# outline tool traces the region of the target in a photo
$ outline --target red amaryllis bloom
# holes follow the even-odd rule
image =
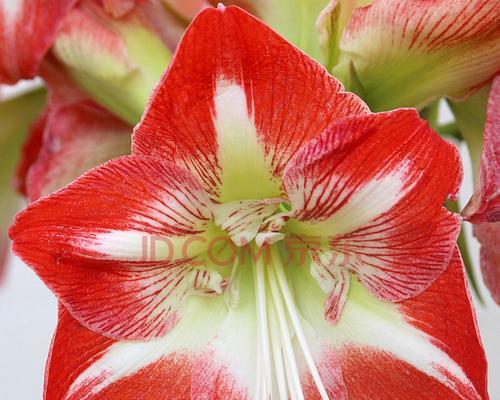
[[[462,175],[457,150],[434,133],[413,109],[372,115],[361,100],[347,92],[319,65],[241,9],[220,7],[203,11],[187,31],[174,60],[160,84],[134,134],[133,155],[113,160],[91,171],[60,191],[34,203],[18,216],[10,232],[14,249],[54,291],[63,306],[47,372],[46,399],[268,398],[397,399],[486,399],[484,355],[479,341],[455,241],[461,219],[442,207],[446,198],[455,198]]]

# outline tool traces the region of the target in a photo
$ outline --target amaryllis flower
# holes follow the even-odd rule
[[[491,88],[487,87],[475,96],[463,103],[452,103],[451,106],[469,149],[473,163],[476,191],[463,211],[464,218],[475,224],[474,233],[481,243],[481,266],[484,280],[496,302],[500,305],[500,256],[499,252],[500,228],[500,138],[499,134],[500,124],[500,75],[493,80]]]
[[[442,207],[446,198],[454,199],[461,180],[461,168],[456,148],[444,141],[410,108],[373,115],[357,96],[348,93],[321,66],[242,10],[222,7],[204,10],[191,25],[134,134],[132,155],[116,159],[90,171],[60,191],[34,202],[18,216],[10,231],[14,252],[30,265],[56,295],[63,306],[49,362],[45,398],[62,399],[255,398],[330,399],[487,399],[484,358],[455,242],[461,218]]]
[[[332,0],[319,21],[323,43],[327,47],[329,67],[333,67],[333,74],[361,94],[373,110],[387,110],[395,107],[408,106],[422,108],[434,99],[445,96],[458,100],[464,99],[495,76],[500,67],[500,8],[497,0],[381,0],[357,2],[362,4],[372,3],[355,9],[347,23],[345,22],[357,1]],[[340,55],[337,48],[339,34],[336,22],[341,27],[346,24],[340,40]]]

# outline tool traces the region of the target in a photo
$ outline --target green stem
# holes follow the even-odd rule
[[[438,120],[439,114],[440,100],[438,99],[433,102],[428,106],[421,110],[420,113],[421,118],[426,119],[429,123],[429,124],[434,130],[438,130]]]
[[[441,136],[446,137],[451,137],[456,139],[460,141],[464,140],[462,133],[459,128],[457,124],[455,122],[451,122],[443,125],[439,125],[436,130]]]

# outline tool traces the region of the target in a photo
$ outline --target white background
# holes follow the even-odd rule
[[[45,362],[56,322],[57,306],[55,299],[33,272],[18,259],[11,257],[5,279],[0,288],[0,400],[35,400],[42,399],[44,370]],[[479,275],[482,292],[486,302],[485,306],[476,305],[479,327],[489,363],[489,388],[491,400],[500,400],[500,307],[496,306],[486,290]],[[468,158],[464,153],[465,170],[466,174],[462,198],[467,199],[470,195],[472,186]],[[466,224],[465,228],[471,238],[471,252],[478,266],[478,244],[470,235],[470,226]],[[444,120],[449,119],[449,111],[442,116]]]

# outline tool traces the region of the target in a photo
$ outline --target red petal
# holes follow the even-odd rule
[[[102,356],[106,349],[117,341],[97,334],[83,327],[74,319],[70,315],[63,306],[59,306],[59,313],[57,329],[53,338],[46,367],[45,382],[44,399],[48,400],[63,399],[72,382],[71,377],[73,374],[77,376]]]
[[[0,0],[0,82],[13,83],[23,78],[30,78],[36,75],[39,63],[52,43],[61,22],[76,2],[76,0],[62,0],[58,1],[48,0],[18,0],[14,1],[6,0]]]
[[[477,395],[473,390],[457,381],[451,376],[446,376],[454,382],[457,390],[463,397],[458,396],[430,376],[424,374],[408,363],[397,359],[389,352],[379,349],[360,347],[349,347],[344,350],[341,358],[344,378],[350,398],[360,398],[374,400],[384,400],[393,399],[397,400],[474,399],[488,399],[486,384],[486,360],[480,340],[460,257],[457,249],[448,268],[429,289],[414,298],[400,303],[399,308],[406,315],[407,321],[429,336],[433,344],[439,348],[458,364],[477,391]]]
[[[23,149],[22,156],[17,168],[16,184],[19,191],[33,201],[64,186],[91,168],[111,159],[130,153],[130,136],[133,128],[123,122],[91,101],[71,84],[71,80],[57,62],[50,56],[46,57],[39,70],[49,91],[49,104],[44,113],[32,127],[30,136]]]
[[[359,309],[352,310],[348,325],[332,333],[340,333],[340,347],[322,349],[323,360],[318,360],[318,368],[328,387],[330,399],[406,400],[467,399],[486,399],[486,361],[478,336],[459,254],[457,250],[447,270],[427,291],[412,299],[399,303],[392,312],[382,303],[376,305],[367,300],[375,308],[363,309],[361,320],[354,315]],[[182,352],[162,354],[163,346],[150,342],[116,342],[99,336],[80,326],[66,312],[62,311],[47,370],[46,399],[59,399],[71,392],[67,399],[135,399],[139,394],[144,400],[162,398],[167,394],[172,398],[197,398],[203,395],[209,398],[236,399],[247,398],[245,393],[236,389],[229,373],[224,368],[212,370],[214,359],[211,354],[198,349],[189,354]],[[303,381],[306,399],[320,398],[311,379]],[[362,299],[357,299],[351,307],[361,306],[366,306]],[[394,313],[400,313],[406,323],[394,318]],[[428,373],[422,371],[422,360],[427,362]],[[316,340],[321,341],[327,338],[315,334]],[[201,336],[214,333],[199,330]],[[342,342],[342,329],[347,336]],[[407,344],[405,335],[412,336]],[[440,354],[446,357],[431,358]],[[412,345],[423,346],[416,349]]]
[[[62,399],[73,400],[134,400],[139,398],[143,400],[156,400],[165,398],[178,399],[193,399],[206,398],[239,400],[248,398],[243,393],[234,387],[234,382],[225,369],[212,370],[210,357],[183,353],[175,353],[162,357],[135,372],[128,374],[124,371],[126,376],[95,393],[95,389],[107,375],[103,373],[91,382],[87,382],[75,388],[72,386],[80,375],[109,352],[110,346],[119,342],[96,334],[81,325],[61,306],[58,325],[47,364],[45,388],[45,399],[50,400]],[[122,359],[122,364],[125,368],[134,367]]]
[[[304,222],[297,225],[304,233],[328,236],[332,249],[350,256],[344,264],[353,269],[370,291],[380,298],[392,301],[399,301],[416,295],[428,287],[444,270],[448,264],[460,226],[458,217],[443,208],[444,199],[456,196],[462,176],[460,160],[456,148],[443,140],[412,110],[400,110],[392,112],[347,118],[333,125],[319,138],[310,142],[294,159],[285,172],[284,183],[291,200],[295,217]]]
[[[366,106],[354,95],[342,92],[342,86],[326,72],[321,66],[277,35],[261,22],[238,8],[221,6],[217,9],[206,9],[200,13],[186,33],[174,60],[153,96],[141,123],[136,128],[133,140],[133,153],[149,155],[165,158],[189,169],[200,179],[211,194],[218,195],[221,178],[218,133],[214,125],[215,103],[214,96],[222,81],[243,90],[247,113],[236,117],[250,121],[255,130],[267,162],[274,173],[280,175],[285,164],[301,145],[309,139],[318,135],[330,124],[341,117],[366,111]]]
[[[474,226],[474,234],[478,239],[481,244],[480,257],[481,268],[483,279],[492,296],[496,303],[500,305],[500,222],[494,223],[482,223]]]
[[[500,221],[500,75],[494,79],[489,95],[486,122],[483,135],[483,145],[481,157],[481,163],[478,182],[475,193],[466,207],[463,211],[464,218],[474,223],[493,222]]]
[[[64,189],[34,203],[18,215],[10,231],[14,252],[30,265],[79,321],[97,332],[119,338],[143,338],[161,336],[176,322],[179,309],[186,294],[185,288],[181,283],[184,278],[192,279],[193,269],[179,265],[185,255],[184,249],[172,255],[172,240],[200,232],[206,225],[208,210],[206,194],[191,174],[169,163],[148,158],[135,156],[115,159],[87,173]],[[148,259],[143,247],[148,243],[163,252]],[[192,286],[198,287],[199,282],[195,280]]]
[[[132,128],[103,109],[87,100],[59,107],[51,107],[48,114],[42,146],[35,162],[31,166],[27,180],[28,200],[33,201],[64,186],[85,172],[96,166],[113,158],[130,153],[130,135]]]
[[[18,192],[23,196],[27,196],[27,190],[26,183],[28,172],[31,167],[36,161],[42,148],[43,136],[47,120],[47,108],[32,125],[27,139],[23,146],[21,154],[21,159],[17,166],[15,180],[15,186]]]

